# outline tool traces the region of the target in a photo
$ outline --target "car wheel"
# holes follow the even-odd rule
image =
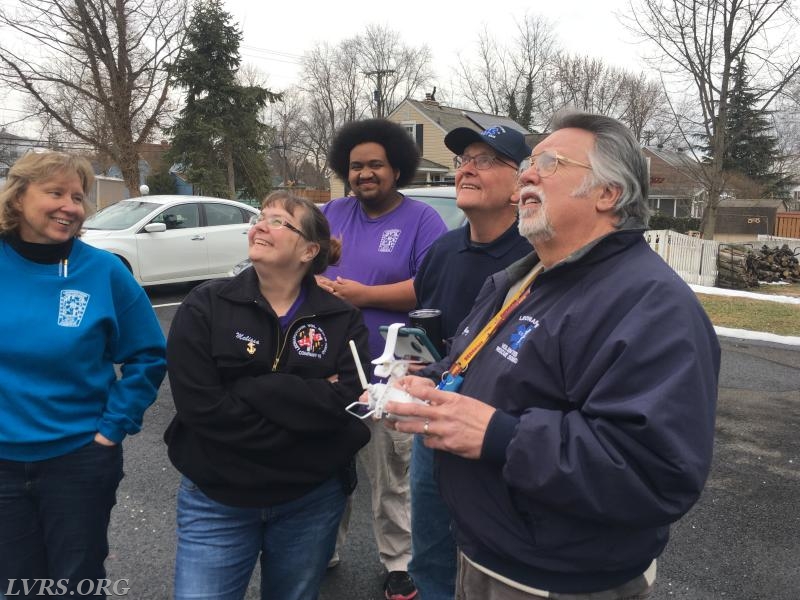
[[[123,264],[128,270],[128,271],[132,273],[132,268],[129,262],[123,257],[119,255],[115,255]]]

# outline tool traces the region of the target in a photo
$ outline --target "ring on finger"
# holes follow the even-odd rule
[[[429,430],[430,420],[428,419],[426,419],[424,423],[423,429],[423,433],[424,435],[428,435],[429,434]]]

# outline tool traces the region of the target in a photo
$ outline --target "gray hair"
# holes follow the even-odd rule
[[[552,126],[553,132],[559,129],[572,128],[584,130],[594,134],[595,138],[594,148],[587,154],[593,169],[581,189],[585,190],[600,185],[614,186],[620,189],[620,196],[617,201],[614,212],[619,218],[616,226],[621,229],[630,218],[635,222],[626,225],[646,226],[649,219],[649,211],[647,200],[649,189],[649,174],[646,160],[638,142],[629,129],[618,120],[602,115],[578,112],[570,112],[557,116]],[[581,195],[580,189],[575,195]]]

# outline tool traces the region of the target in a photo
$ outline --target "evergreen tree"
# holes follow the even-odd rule
[[[189,181],[204,194],[209,195],[236,198],[237,192],[246,197],[261,199],[271,187],[267,159],[271,129],[259,119],[259,114],[266,104],[280,99],[280,95],[261,87],[239,85],[236,77],[240,64],[239,46],[243,35],[231,21],[233,17],[223,9],[221,0],[197,0],[187,34],[187,49],[175,65],[175,79],[178,85],[186,89],[185,105],[170,132],[173,137],[168,158],[181,164]]]
[[[168,167],[165,166],[160,170],[148,176],[146,180],[150,195],[171,194],[177,194],[177,185],[174,179],[170,173]]]
[[[778,154],[776,137],[771,134],[772,126],[766,112],[757,108],[757,95],[747,87],[748,76],[745,61],[740,59],[734,66],[732,76],[733,83],[729,100],[726,129],[726,134],[729,139],[723,161],[723,169],[737,171],[766,186],[780,178],[780,174],[774,173],[773,168]]]

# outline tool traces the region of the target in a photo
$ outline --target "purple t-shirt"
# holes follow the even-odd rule
[[[414,277],[432,243],[447,231],[447,227],[435,209],[424,203],[404,196],[400,204],[390,212],[375,219],[367,217],[356,197],[339,198],[326,203],[322,209],[330,224],[332,236],[342,239],[342,256],[338,265],[329,267],[323,275],[332,279],[338,276],[368,285],[380,285],[400,282]],[[379,332],[379,326],[399,322],[408,323],[407,312],[365,308],[361,310],[369,332],[370,359],[381,356],[385,342]]]

